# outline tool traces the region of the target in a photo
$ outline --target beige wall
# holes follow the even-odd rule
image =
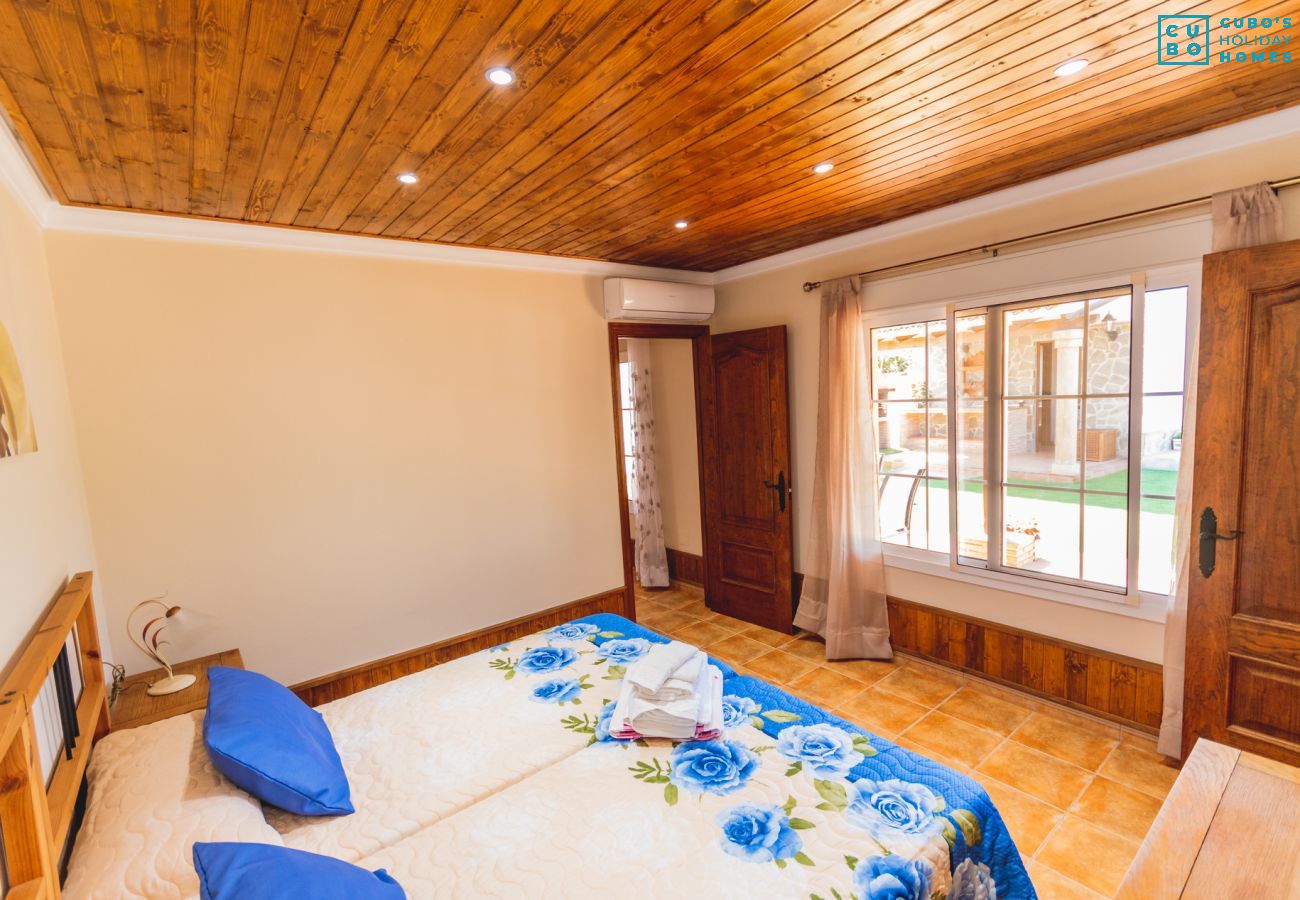
[[[665,541],[668,547],[698,555],[703,553],[692,341],[682,339],[652,339],[650,343],[654,401],[655,438]]]
[[[30,634],[46,606],[59,594],[69,574],[94,568],[95,562],[64,373],[63,359],[50,290],[42,233],[35,219],[0,179],[0,316],[14,344],[34,418],[39,448],[35,453],[0,459],[0,670],[6,669],[19,645]]]
[[[780,324],[788,327],[796,531],[795,566],[800,567],[809,529],[816,419],[819,303],[816,295],[802,292],[802,283],[968,248],[988,242],[1173,201],[1260,180],[1278,179],[1295,175],[1294,136],[1243,147],[984,214],[963,214],[956,207],[933,227],[901,235],[884,228],[878,240],[757,273],[720,273],[718,313],[710,324],[715,332]],[[1123,272],[1200,256],[1209,249],[1209,225],[1204,215],[1194,221],[1183,220],[1148,228],[1138,235],[1107,238],[1103,233],[1067,249],[1014,253],[942,271],[866,284],[866,303],[872,310],[948,300],[972,294],[1117,271]],[[890,566],[887,570],[888,591],[898,596],[1140,658],[1160,660],[1164,627],[1160,624]],[[1300,187],[1283,190],[1289,237],[1300,237]]]
[[[622,580],[606,336],[597,277],[139,237],[49,232],[49,253],[93,525],[115,630],[136,600],[168,590],[171,601],[212,615],[213,629],[184,653],[240,646],[247,664],[283,681],[297,681],[619,586]]]

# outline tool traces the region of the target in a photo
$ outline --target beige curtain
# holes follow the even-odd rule
[[[851,276],[822,284],[818,412],[812,515],[804,582],[795,624],[825,638],[827,659],[892,658],[885,596],[883,555],[878,534],[875,450],[870,392],[870,360],[863,318],[860,279]]]
[[[635,551],[638,580],[643,587],[668,587],[669,579],[656,460],[650,345],[648,339],[626,339],[633,406],[633,455],[635,474],[635,497],[633,505]]]
[[[1282,239],[1283,215],[1281,200],[1275,190],[1267,183],[1262,182],[1250,186],[1214,194],[1211,201],[1212,231],[1212,252],[1217,252],[1278,242]]]
[[[1195,304],[1188,313],[1188,328],[1191,335],[1185,371],[1183,441],[1175,503],[1175,582],[1169,598],[1165,628],[1163,671],[1163,712],[1158,744],[1159,752],[1174,759],[1181,756],[1188,594],[1193,553],[1196,543],[1192,490],[1199,348],[1199,307]],[[1281,202],[1275,191],[1266,182],[1216,194],[1212,198],[1212,251],[1217,252],[1281,241],[1283,227]]]

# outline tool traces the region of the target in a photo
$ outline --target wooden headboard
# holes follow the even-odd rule
[[[0,831],[3,835],[4,884],[0,888],[6,900],[51,900],[60,896],[59,858],[67,840],[93,741],[107,732],[108,722],[105,682],[91,592],[92,574],[81,573],[72,578],[41,621],[36,632],[16,656],[12,671],[0,689]]]

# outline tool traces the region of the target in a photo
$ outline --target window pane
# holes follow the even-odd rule
[[[926,389],[926,324],[920,323],[872,329],[873,384],[877,399],[924,399]]]
[[[1005,562],[1007,566],[1076,579],[1080,577],[1080,497],[1074,493],[1011,487],[1004,489],[1003,509],[1005,526],[1004,543]]]
[[[1163,594],[1168,594],[1172,588],[1174,565],[1174,500],[1143,499],[1139,516],[1140,542],[1138,569],[1138,584],[1140,590]]]
[[[1140,489],[1143,494],[1155,494],[1170,497],[1175,496],[1183,440],[1181,426],[1184,405],[1182,396],[1143,397],[1143,437],[1141,451],[1141,480]]]
[[[882,542],[927,548],[926,521],[926,493],[923,479],[900,476],[882,476],[880,480],[879,497],[879,516]]]
[[[1187,287],[1148,291],[1145,298],[1143,353],[1143,392],[1181,392],[1184,388],[1187,300]]]
[[[635,452],[635,413],[631,410],[623,410],[622,414],[623,436],[622,434],[623,448],[623,453],[628,456]]]
[[[880,474],[921,474],[926,465],[926,418],[924,404],[905,402],[901,403],[877,403],[877,445]]]
[[[927,479],[928,539],[928,549],[946,553],[949,549],[950,542],[949,525],[949,499],[948,482],[946,478]]]
[[[628,456],[624,456],[624,462],[625,480],[629,505],[634,504],[637,496],[637,491],[635,461],[634,457]]]
[[[1078,455],[1081,403],[1078,399],[1060,400],[1005,400],[1003,421],[1004,481],[1011,483],[1040,484],[1078,487],[1081,469]]]
[[[1129,400],[1116,398],[1086,400],[1086,429],[1081,445],[1086,451],[1085,479],[1087,489],[1125,493],[1128,489],[1128,438]]]
[[[932,402],[926,405],[926,474],[939,477],[946,477],[948,473],[948,412],[946,403]]]
[[[623,409],[630,409],[633,405],[633,395],[631,385],[631,364],[628,362],[620,362],[619,367],[620,392],[621,400],[620,404]]]
[[[984,486],[984,464],[986,419],[985,402],[961,399],[957,401],[959,419],[957,473],[959,490],[957,504],[959,555],[982,560],[986,559],[987,525]]]
[[[945,320],[927,322],[928,338],[927,365],[927,396],[931,398],[945,398],[947,394],[947,324]]]
[[[960,396],[971,398],[982,398],[986,396],[985,374],[986,352],[986,324],[987,316],[982,312],[966,314],[958,314],[955,318],[957,333],[957,375]]]
[[[1127,498],[1086,494],[1084,498],[1084,533],[1083,578],[1088,581],[1124,589],[1127,583],[1127,551],[1128,527]]]
[[[1130,384],[1131,295],[1127,291],[1122,295],[1089,300],[1089,311],[1087,394],[1128,394]]]
[[[1081,301],[1065,301],[1035,307],[1010,310],[1004,314],[1004,396],[1081,394],[1081,361],[1085,304]]]

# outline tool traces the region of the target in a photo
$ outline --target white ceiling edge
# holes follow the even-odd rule
[[[714,272],[714,284],[721,284],[856,249],[1021,206],[1040,203],[1055,196],[1149,172],[1267,140],[1300,135],[1300,105],[1170,141],[977,197]],[[1299,173],[1287,172],[1285,178]]]
[[[514,251],[441,244],[313,230],[268,224],[253,224],[185,216],[62,205],[51,196],[7,123],[0,122],[0,178],[46,231],[94,233],[364,256],[413,260],[482,267],[610,277],[635,277],[701,284],[713,284],[712,273]]]

